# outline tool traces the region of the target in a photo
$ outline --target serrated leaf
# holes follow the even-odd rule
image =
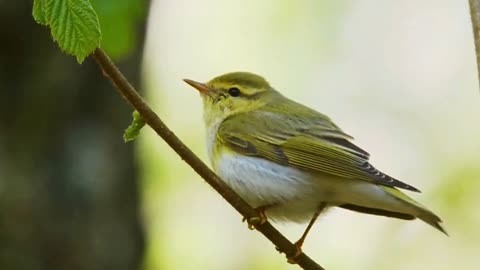
[[[36,21],[42,24],[50,26],[52,36],[62,50],[67,53],[76,56],[78,62],[80,63],[99,46],[101,37],[99,21],[96,13],[88,0],[34,0],[33,14]]]
[[[45,0],[34,0],[33,5],[33,10],[32,14],[36,22],[43,25],[48,25],[48,21],[47,21],[45,12],[44,10]]]
[[[140,134],[140,130],[145,126],[145,122],[141,115],[137,112],[139,111],[134,111],[132,114],[132,118],[133,118],[132,122],[127,128],[124,133],[123,137],[125,142],[128,142],[134,140]]]

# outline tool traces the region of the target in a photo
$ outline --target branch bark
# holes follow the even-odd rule
[[[92,56],[103,71],[104,75],[108,77],[122,97],[133,107],[138,111],[145,121],[175,152],[226,200],[231,205],[246,219],[256,218],[260,219],[259,213],[250,206],[229,187],[186,146],[162,121],[152,110],[119,70],[102,49],[97,48]],[[279,252],[284,253],[289,257],[294,256],[298,249],[284,236],[268,222],[261,224],[254,224],[255,229],[261,233],[274,244]],[[298,257],[297,264],[304,269],[323,270],[323,268],[305,254],[301,253]]]
[[[475,49],[476,54],[477,70],[477,74],[480,82],[480,0],[469,0],[469,3],[471,19],[474,37]]]

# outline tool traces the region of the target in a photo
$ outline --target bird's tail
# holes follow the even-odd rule
[[[411,214],[418,218],[437,229],[443,233],[448,236],[448,234],[445,229],[441,226],[442,220],[434,213],[402,192],[394,188],[390,187],[383,186],[382,188],[388,193],[400,200],[408,204],[412,209]]]

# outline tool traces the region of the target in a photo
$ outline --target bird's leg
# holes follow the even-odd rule
[[[255,217],[249,218],[248,219],[244,217],[242,220],[244,223],[246,220],[248,224],[248,228],[251,230],[255,230],[254,225],[259,225],[264,224],[268,220],[265,211],[266,213],[266,210],[273,207],[277,205],[278,204],[271,204],[267,205],[264,205],[254,208],[259,213],[259,217]]]
[[[291,257],[287,257],[287,261],[292,264],[297,264],[296,260],[301,253],[302,253],[302,249],[301,248],[310,230],[317,219],[323,210],[326,208],[327,204],[323,201],[318,207],[304,232],[300,238],[300,239],[295,242],[294,245],[295,245],[297,249],[296,253],[292,256]]]

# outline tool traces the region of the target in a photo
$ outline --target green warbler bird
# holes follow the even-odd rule
[[[247,72],[235,72],[219,76],[206,83],[202,83],[186,79],[184,81],[199,91],[203,101],[205,122],[207,130],[207,145],[208,155],[214,170],[225,182],[253,207],[261,211],[265,218],[298,222],[311,221],[302,236],[295,244],[300,249],[311,227],[321,212],[330,207],[338,207],[363,213],[408,220],[418,218],[446,234],[440,224],[442,220],[432,212],[396,188],[419,192],[416,188],[380,172],[369,163],[369,154],[351,142],[353,138],[335,125],[329,117],[287,98],[271,87],[263,77]]]

